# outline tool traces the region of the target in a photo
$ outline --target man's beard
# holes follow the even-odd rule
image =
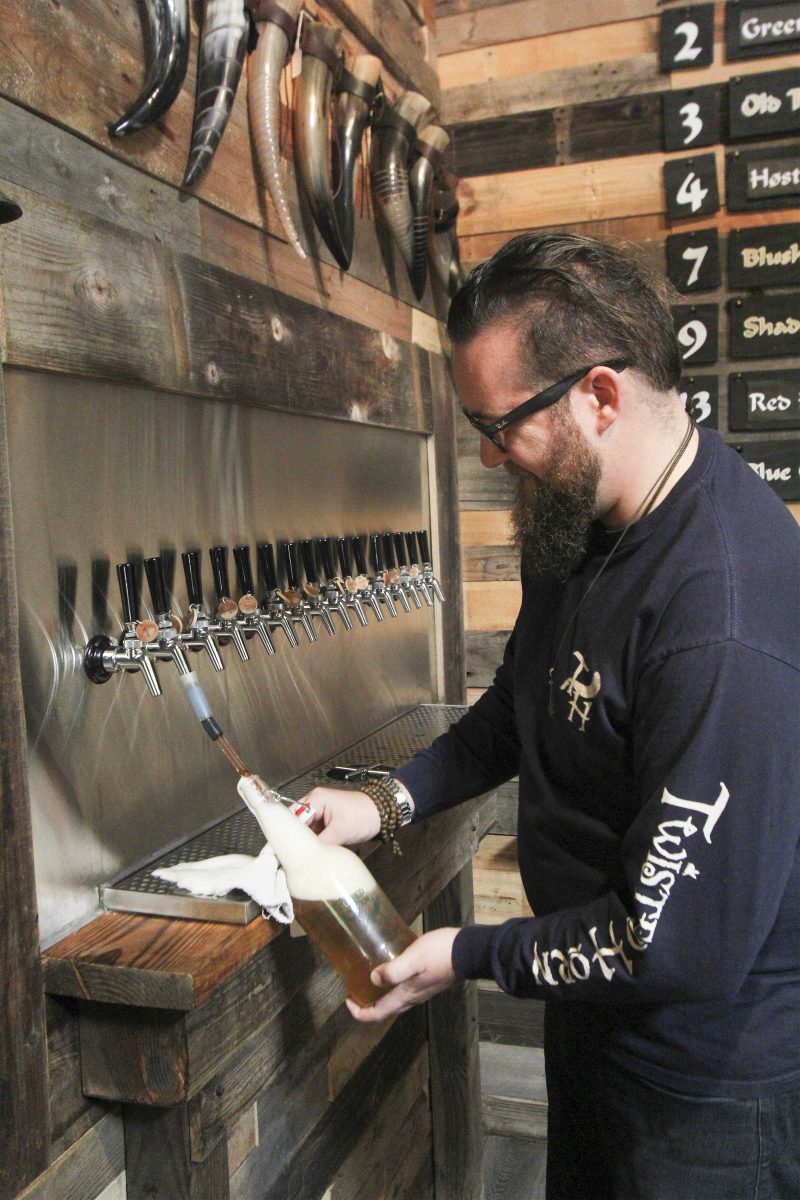
[[[596,513],[597,490],[600,477],[599,459],[584,437],[569,408],[554,409],[550,455],[547,465],[540,478],[523,471],[518,474],[518,493],[511,515],[513,545],[520,551],[522,573],[547,574],[563,580],[581,560],[586,550],[589,530]]]

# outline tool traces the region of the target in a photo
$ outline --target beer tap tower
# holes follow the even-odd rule
[[[191,650],[206,650],[215,670],[222,671],[224,667],[215,633],[219,630],[219,626],[204,607],[201,576],[201,555],[199,550],[194,549],[181,554],[189,606],[189,610],[186,625],[181,635],[182,645]]]

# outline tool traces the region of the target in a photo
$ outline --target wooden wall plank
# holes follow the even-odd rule
[[[476,922],[488,924],[498,924],[510,918],[533,915],[525,896],[517,863],[516,836],[489,834],[484,840],[473,862]]]
[[[108,1112],[108,1105],[87,1099],[81,1091],[79,1030],[77,1004],[74,1000],[48,997],[45,1006],[47,1029],[47,1060],[49,1091],[49,1121],[52,1159],[56,1159]]]
[[[0,366],[0,660],[3,666],[0,678],[0,815],[3,835],[0,841],[0,973],[3,984],[3,1001],[0,1007],[0,1156],[0,1200],[10,1200],[48,1165],[49,1158],[47,1066],[38,923],[26,760],[26,739],[19,656],[17,595],[3,380]],[[3,239],[9,226],[3,227]]]
[[[479,981],[478,996],[480,1031],[480,1040],[497,1044],[544,1047],[544,1001],[527,998],[523,999],[507,994],[491,981]]]
[[[510,544],[509,514],[508,510],[494,509],[492,510],[463,510],[460,515],[462,547],[467,548],[504,546]]]
[[[465,603],[465,627],[467,631],[505,631],[513,628],[521,601],[521,584],[517,581],[503,581],[494,583],[480,582],[464,583]]]
[[[520,39],[483,48],[439,55],[438,66],[441,86],[444,94],[456,87],[467,87],[493,80],[507,80],[557,68],[565,70],[578,66],[598,65],[598,50],[601,50],[603,64],[655,52],[658,46],[659,18],[650,18],[605,24],[600,34],[595,27],[576,29]]]
[[[437,46],[440,57],[463,50],[496,45],[558,32],[616,23],[623,21],[656,16],[660,10],[658,0],[619,0],[612,6],[601,0],[562,0],[560,4],[543,3],[539,0],[520,0],[515,3],[506,3],[452,16],[441,16],[437,23]]]
[[[497,547],[481,546],[462,549],[462,576],[466,582],[507,580],[519,578],[520,569],[518,552],[511,547]]]
[[[477,992],[475,981],[463,981],[433,998],[428,1004],[434,1168],[437,1200],[480,1200],[483,1194],[482,1177],[482,1133],[479,1116],[480,1082],[477,1029]],[[474,918],[471,866],[466,865],[425,913],[425,931],[473,923]]]
[[[460,178],[554,165],[558,158],[558,147],[555,112],[551,109],[538,113],[527,113],[459,124],[451,128],[451,139],[454,168]]]
[[[467,679],[471,687],[487,687],[492,684],[496,670],[502,661],[507,641],[511,631],[510,627],[492,632],[481,629],[467,633]]]
[[[24,1191],[6,1193],[18,1200],[65,1200],[69,1198],[95,1198],[117,1178],[124,1168],[124,1144],[122,1118],[117,1112],[108,1113],[77,1140],[61,1155]],[[19,1140],[25,1140],[26,1135],[20,1134]],[[4,1141],[4,1147],[11,1143]]]

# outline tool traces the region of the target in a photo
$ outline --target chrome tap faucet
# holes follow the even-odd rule
[[[442,604],[446,601],[438,580],[433,569],[429,546],[427,530],[417,530],[416,535],[419,546],[424,580],[432,589],[436,597]]]
[[[248,661],[250,656],[243,639],[239,625],[239,608],[235,600],[231,598],[228,574],[227,557],[227,546],[214,546],[209,551],[217,600],[216,632],[221,639],[232,641],[241,660]]]
[[[422,602],[417,588],[409,570],[406,545],[402,533],[395,532],[389,535],[393,541],[395,561],[400,572],[400,581],[402,586],[411,597],[417,609],[422,609]]]
[[[403,585],[401,573],[395,559],[394,544],[390,533],[384,533],[379,535],[374,535],[382,550],[384,567],[384,580],[390,591],[391,595],[399,601],[405,612],[410,613],[411,607],[406,590]]]
[[[296,648],[300,645],[290,616],[290,611],[285,599],[279,591],[273,546],[270,542],[258,542],[256,548],[257,556],[267,593],[262,605],[262,619],[272,628],[281,628],[292,646]],[[310,639],[314,640],[312,629]]]
[[[214,632],[218,627],[204,606],[201,577],[201,555],[199,550],[195,549],[182,553],[182,562],[189,604],[189,611],[185,627],[181,635],[182,645],[191,650],[206,650],[216,671],[222,671],[224,666]]]
[[[157,637],[146,644],[146,652],[157,659],[173,661],[180,674],[185,675],[190,673],[190,667],[181,646],[182,623],[171,611],[168,603],[162,560],[161,556],[152,556],[144,559],[144,566],[150,592],[155,622],[157,626]]]
[[[301,586],[296,543],[292,541],[280,542],[280,549],[287,581],[287,594],[293,594],[297,596],[299,609],[304,613],[309,621],[314,617],[319,617],[322,621],[330,637],[335,635],[335,628],[329,613],[321,608],[319,601],[319,590],[314,584],[308,583]]]
[[[361,625],[367,626],[366,613],[362,603],[363,598],[370,604],[377,621],[383,621],[383,614],[377,601],[365,594],[365,590],[368,586],[368,581],[365,576],[353,576],[352,550],[351,540],[347,537],[339,537],[336,542],[341,574],[340,578],[346,597],[346,603],[353,608]]]
[[[246,636],[255,632],[269,655],[275,655],[275,650],[261,608],[255,594],[255,588],[251,566],[249,545],[239,545],[234,547],[233,552],[241,594],[238,604],[240,613],[239,624]]]
[[[368,575],[369,582],[378,601],[384,604],[392,617],[397,617],[397,611],[392,594],[386,583],[382,547],[379,535],[370,535],[374,568],[374,573],[370,576],[366,567],[366,559],[363,559],[365,566],[365,571]],[[357,543],[361,543],[363,552],[362,534],[356,538]],[[356,548],[356,560],[358,564],[358,552]]]
[[[419,563],[419,553],[417,548],[416,535],[412,530],[404,533],[407,550],[407,560],[409,574],[415,587],[421,592],[428,607],[433,605],[433,599],[422,568]]]
[[[321,616],[332,624],[331,613],[336,612],[346,630],[352,630],[352,622],[344,604],[342,595],[337,588],[322,581],[320,565],[316,551],[316,545],[314,539],[301,539],[300,548],[306,580],[304,590],[310,601],[316,600]]]
[[[359,595],[359,599],[368,604],[375,615],[378,621],[383,621],[384,617],[379,598],[371,580],[369,577],[364,546],[360,535],[349,535],[347,540],[349,559],[355,563],[355,572],[354,581]]]
[[[126,562],[117,565],[116,570],[120,590],[123,615],[123,626],[118,643],[114,643],[106,634],[99,634],[90,639],[84,651],[83,663],[86,674],[95,683],[104,683],[116,672],[141,672],[151,694],[155,697],[161,696],[161,690],[153,664],[147,654],[147,645],[158,637],[158,625],[152,620],[140,621],[138,614],[139,600],[133,564]]]
[[[352,608],[361,626],[367,626],[367,619],[356,592],[349,590],[346,584],[336,572],[330,537],[316,539],[318,553],[324,579],[323,589],[328,605],[340,613],[343,622],[349,628],[353,628],[349,616],[348,609]]]

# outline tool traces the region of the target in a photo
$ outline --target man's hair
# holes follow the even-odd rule
[[[453,342],[463,344],[495,322],[519,327],[521,366],[526,374],[525,383],[556,381],[580,367],[620,357],[638,370],[658,393],[676,388],[682,369],[669,305],[675,296],[666,277],[616,247],[586,237],[565,233],[521,234],[505,244],[494,256],[474,269],[452,301],[448,317],[448,332]]]

